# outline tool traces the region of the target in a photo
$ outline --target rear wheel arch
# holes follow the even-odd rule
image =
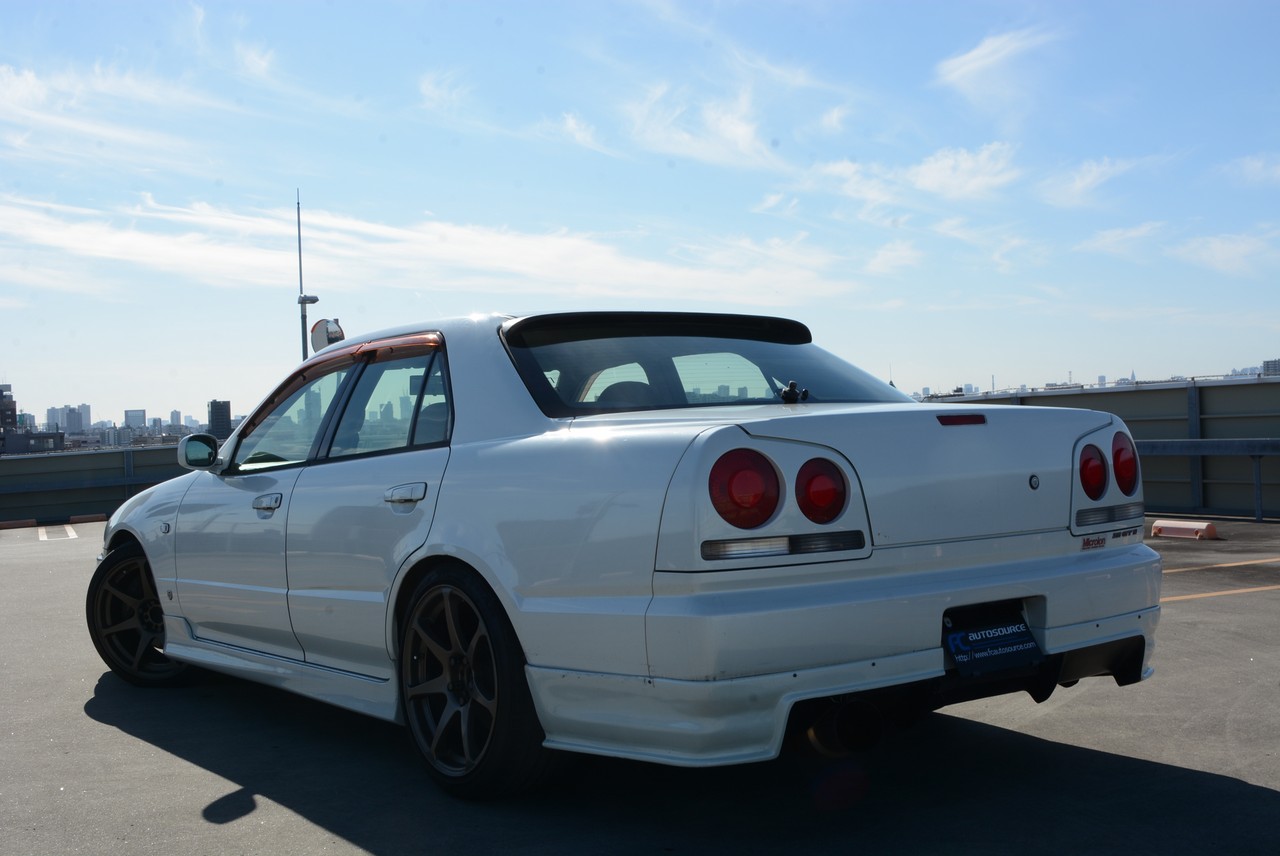
[[[448,793],[465,798],[488,798],[526,789],[542,779],[551,768],[551,754],[541,746],[544,738],[524,672],[525,655],[504,604],[489,582],[474,568],[452,557],[439,557],[419,563],[402,579],[395,606],[396,667],[401,713],[414,746],[422,756],[432,777]]]

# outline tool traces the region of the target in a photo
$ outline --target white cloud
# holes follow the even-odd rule
[[[1159,221],[1147,221],[1137,226],[1099,231],[1092,237],[1076,245],[1076,250],[1126,257],[1132,256],[1138,249],[1150,239],[1158,235],[1166,225]]]
[[[881,246],[876,252],[865,268],[867,273],[882,275],[892,274],[904,268],[915,267],[920,264],[922,254],[910,240],[897,240]]]
[[[274,59],[274,53],[269,49],[263,47],[237,43],[235,47],[236,60],[240,69],[252,77],[262,79],[269,79]]]
[[[29,68],[19,71],[8,65],[0,65],[0,110],[5,112],[26,109],[44,102],[48,93],[48,88]]]
[[[848,291],[853,284],[839,274],[841,260],[809,242],[806,235],[763,241],[732,238],[678,244],[667,261],[635,256],[593,235],[565,230],[541,233],[431,221],[395,227],[313,209],[303,224],[307,279],[329,292],[364,292],[374,282],[379,290],[420,290],[424,283],[446,283],[457,293],[586,298],[627,298],[642,292],[655,301],[731,300],[747,305],[783,305]],[[78,290],[112,300],[134,299],[140,284],[153,279],[173,288],[198,284],[221,289],[267,288],[297,281],[294,208],[234,210],[207,205],[169,206],[145,197],[137,205],[117,210],[63,209],[11,196],[0,198],[0,259],[20,252],[32,261],[20,270],[8,265],[0,274],[0,284]]]
[[[722,167],[753,168],[781,168],[783,164],[758,134],[750,91],[744,88],[731,100],[691,104],[687,92],[673,90],[666,84],[651,87],[644,99],[626,106],[626,111],[631,120],[634,139],[641,147],[663,154],[687,158]]]
[[[1022,174],[1012,163],[1014,149],[1008,143],[994,142],[984,146],[976,152],[963,149],[943,149],[926,158],[921,164],[906,170],[905,176],[916,188],[951,199],[962,199],[989,196],[991,192],[1016,180]]]
[[[457,81],[455,72],[428,72],[419,79],[418,89],[422,100],[422,106],[430,110],[437,110],[450,108],[458,104],[468,93],[468,88]]]
[[[1270,185],[1280,184],[1280,154],[1272,154],[1268,153],[1249,156],[1237,159],[1228,164],[1224,169],[1230,174],[1251,184]]]
[[[1057,39],[1058,35],[1039,28],[1028,28],[987,37],[978,46],[967,52],[940,62],[936,69],[938,82],[955,89],[972,102],[990,106],[996,106],[1021,97],[1026,90],[1026,76],[1016,65],[1017,59]]]
[[[786,194],[781,192],[766,195],[760,202],[750,208],[749,212],[758,214],[771,213],[781,216],[790,216],[795,213],[799,206],[799,199],[795,197],[787,198]]]
[[[1225,234],[1194,238],[1170,250],[1172,255],[1185,261],[1226,274],[1238,276],[1250,276],[1264,266],[1274,266],[1280,254],[1273,245],[1276,234],[1253,235],[1243,234]]]
[[[847,107],[839,106],[827,110],[822,116],[819,122],[821,129],[829,133],[835,133],[843,130],[845,120],[850,112]]]
[[[612,150],[598,141],[595,127],[572,113],[564,113],[559,126],[560,133],[579,146],[602,154],[617,155]]]
[[[1096,160],[1088,160],[1068,174],[1048,180],[1041,186],[1045,200],[1051,204],[1066,207],[1076,207],[1089,204],[1092,200],[1094,192],[1104,184],[1134,168],[1137,162],[1133,160],[1118,160],[1106,157]]]
[[[871,205],[881,205],[890,204],[896,201],[893,185],[886,178],[885,171],[877,165],[868,165],[848,160],[818,164],[814,172],[820,177],[830,177],[836,179],[836,191],[844,196],[863,201]]]

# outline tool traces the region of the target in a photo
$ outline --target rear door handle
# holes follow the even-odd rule
[[[427,488],[426,483],[411,483],[391,487],[384,492],[383,501],[394,504],[409,504],[419,502],[426,498]]]

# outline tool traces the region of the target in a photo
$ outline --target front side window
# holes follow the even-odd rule
[[[296,388],[264,415],[255,415],[255,422],[241,438],[232,463],[236,470],[245,472],[305,462],[324,424],[325,419],[352,368],[349,364],[309,381],[301,379]]]

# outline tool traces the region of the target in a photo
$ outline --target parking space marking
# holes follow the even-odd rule
[[[73,528],[67,524],[63,524],[62,528],[65,533],[65,537],[56,537],[52,540],[66,540],[75,539],[79,537]],[[38,528],[38,540],[45,541],[51,540],[48,536],[48,527],[43,526]]]
[[[1162,598],[1160,602],[1163,603],[1232,595],[1247,594],[1260,592],[1280,590],[1280,585],[1272,585],[1268,586],[1255,587],[1188,595],[1174,596]]]
[[[1237,562],[1169,569],[1163,569],[1165,574],[1225,568],[1232,568],[1252,565],[1274,563],[1280,563],[1280,557],[1269,558]]]

